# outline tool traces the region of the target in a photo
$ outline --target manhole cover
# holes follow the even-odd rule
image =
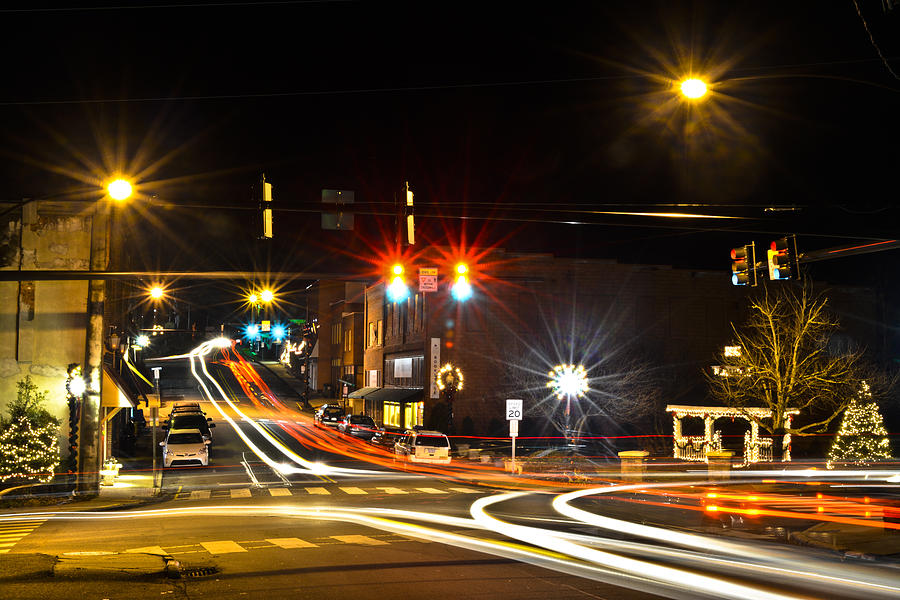
[[[182,577],[189,578],[197,578],[212,575],[218,572],[218,569],[215,567],[200,567],[196,568],[187,568],[182,571]]]

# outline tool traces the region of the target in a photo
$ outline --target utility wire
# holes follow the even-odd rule
[[[853,4],[860,19],[872,45],[876,51],[881,61],[889,72],[895,79],[900,80],[900,76],[895,72],[884,55],[876,42],[867,22],[863,16],[857,0],[852,0]]]

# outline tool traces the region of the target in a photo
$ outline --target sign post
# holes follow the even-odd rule
[[[511,469],[514,474],[516,473],[516,439],[518,436],[518,428],[519,422],[522,418],[523,414],[523,399],[506,399],[506,417],[509,422],[511,443]]]
[[[152,367],[156,391],[156,404],[151,407],[152,433],[152,446],[153,458],[152,462],[153,482],[153,487],[157,489],[157,456],[159,452],[157,444],[157,429],[159,414],[159,407],[161,402],[159,382],[161,367]]]

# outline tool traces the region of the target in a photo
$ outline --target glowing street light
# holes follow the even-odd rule
[[[465,263],[459,263],[456,267],[457,277],[455,282],[451,289],[451,294],[458,302],[464,302],[472,296],[472,288],[467,276],[469,269]]]
[[[255,293],[251,292],[248,296],[248,302],[251,304],[256,304],[259,300],[259,296]]]
[[[141,334],[136,337],[135,342],[136,345],[141,348],[147,348],[150,344],[150,340],[149,336],[145,334]]]
[[[128,198],[132,195],[133,189],[131,183],[123,179],[116,179],[108,184],[107,191],[110,197],[117,201],[122,201]]]
[[[705,82],[696,78],[688,78],[681,82],[680,89],[682,95],[691,100],[697,100],[706,95],[708,90]]]
[[[573,444],[571,434],[571,398],[583,396],[588,389],[588,385],[585,368],[581,365],[564,364],[555,366],[548,374],[549,380],[547,385],[556,395],[559,400],[565,397],[566,401],[565,417],[566,417],[565,435],[569,444]]]
[[[263,303],[268,304],[272,302],[274,298],[274,292],[269,289],[264,289],[260,295],[260,299]]]
[[[164,289],[160,286],[153,286],[150,291],[150,297],[155,300],[159,300],[163,298],[164,294]]]
[[[409,295],[409,289],[403,278],[404,268],[401,264],[394,264],[391,270],[393,276],[391,282],[387,290],[388,298],[393,302],[398,302],[406,299]]]

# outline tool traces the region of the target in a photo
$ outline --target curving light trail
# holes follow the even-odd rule
[[[0,516],[0,524],[35,519],[113,521],[117,519],[195,517],[202,515],[239,518],[256,517],[278,517],[345,522],[499,556],[577,576],[672,598],[756,598],[768,600],[803,597],[781,591],[786,586],[805,589],[816,596],[871,598],[893,598],[900,594],[900,576],[887,570],[819,558],[804,552],[781,550],[772,545],[716,540],[707,536],[688,534],[664,539],[699,551],[625,540],[515,524],[490,515],[487,510],[500,503],[523,498],[529,493],[517,492],[484,497],[475,501],[470,508],[471,518],[391,508],[275,505],[199,506],[108,513],[86,512],[32,512]],[[633,529],[635,524],[618,520],[597,520],[598,515],[567,506],[571,502],[591,494],[627,491],[635,486],[613,486],[557,496],[552,505],[578,518],[567,526],[597,525],[611,531],[636,535],[655,541],[665,530],[655,528]]]

